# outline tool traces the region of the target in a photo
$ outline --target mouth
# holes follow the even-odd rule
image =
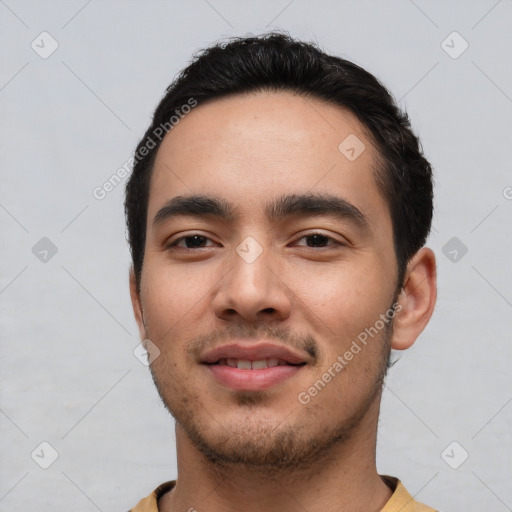
[[[258,360],[254,361],[246,360],[236,360],[232,359],[229,361],[236,361],[236,366],[230,366],[221,362],[205,365],[211,376],[220,384],[224,387],[234,390],[241,391],[260,391],[269,389],[295,376],[307,363],[295,364],[291,364],[283,362],[274,366],[268,366],[267,360]],[[270,360],[272,365],[277,360]]]
[[[272,368],[280,366],[302,366],[306,364],[305,362],[296,364],[285,361],[285,360],[274,358],[255,360],[228,358],[224,358],[214,363],[209,363],[212,365],[226,366],[243,370],[262,370],[268,368]]]
[[[306,358],[290,350],[286,347],[265,343],[251,345],[246,342],[228,345],[212,350],[206,354],[201,362],[212,378],[222,386],[233,390],[244,391],[255,391],[269,389],[293,377],[307,365]]]

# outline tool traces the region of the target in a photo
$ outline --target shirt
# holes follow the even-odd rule
[[[384,507],[380,512],[437,512],[436,510],[416,501],[408,492],[400,481],[396,478],[388,476],[382,476],[386,482],[394,491],[391,497]],[[143,499],[133,508],[128,512],[158,512],[158,499],[173,488],[176,482],[173,480],[162,484],[158,487],[147,497]]]

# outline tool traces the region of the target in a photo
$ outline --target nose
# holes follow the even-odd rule
[[[283,321],[289,317],[291,309],[290,291],[279,275],[278,266],[269,249],[265,249],[254,261],[244,259],[240,254],[234,251],[230,263],[230,268],[219,284],[219,288],[213,300],[213,307],[217,317],[229,321],[243,321],[252,323],[266,321]]]

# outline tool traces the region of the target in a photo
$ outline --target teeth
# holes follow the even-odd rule
[[[218,361],[219,365],[227,366],[240,369],[249,370],[251,369],[256,370],[269,368],[279,366],[284,366],[289,364],[286,361],[273,358],[252,361],[248,360],[240,360],[233,358],[223,358]]]

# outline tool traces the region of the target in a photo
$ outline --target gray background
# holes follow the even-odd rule
[[[436,172],[436,214],[430,244],[439,259],[439,299],[433,319],[414,347],[401,354],[386,383],[378,442],[378,469],[382,473],[399,476],[413,496],[444,511],[512,511],[511,366],[512,297],[511,260],[512,175],[510,160],[512,104],[512,1],[304,1],[242,2],[218,0],[123,2],[94,0],[32,2],[0,0],[2,66],[0,76],[2,190],[0,199],[1,247],[0,293],[1,311],[0,511],[124,511],[162,482],[176,476],[173,420],[159,402],[147,368],[132,354],[139,341],[130,306],[127,281],[129,265],[122,206],[124,182],[99,201],[91,194],[125,163],[149,123],[150,115],[171,79],[188,61],[193,52],[222,37],[281,28],[298,37],[319,42],[324,49],[359,63],[383,80],[410,115]],[[45,60],[31,47],[32,40],[40,52],[52,49],[44,30],[58,42],[59,48]],[[43,441],[48,442],[59,455],[51,467],[52,451]],[[453,31],[457,31],[470,47],[455,59],[465,44]],[[51,240],[58,252],[53,254],[44,236]]]

